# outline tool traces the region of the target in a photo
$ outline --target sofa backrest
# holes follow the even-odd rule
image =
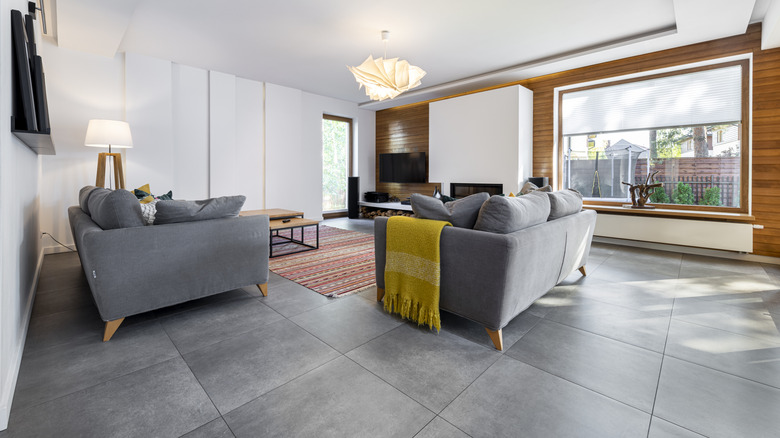
[[[139,203],[135,195],[124,189],[113,190],[88,186],[80,190],[79,203],[82,210],[91,217],[94,222],[104,230],[144,226],[144,221]]]
[[[540,192],[534,192],[518,197],[510,197],[494,195],[484,203],[479,213],[474,229],[477,230],[503,234],[511,233],[529,227],[542,223],[547,221],[550,214],[550,201],[546,193]]]

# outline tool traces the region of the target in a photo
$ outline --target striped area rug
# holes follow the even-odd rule
[[[271,271],[328,297],[342,297],[362,291],[375,285],[374,235],[320,225],[320,249],[276,257],[276,255],[296,250],[293,245],[279,245],[274,247],[274,258],[270,258],[269,265]],[[306,229],[306,242],[313,242],[315,238],[314,229],[310,227]],[[299,234],[300,230],[296,230],[296,238],[300,238]]]

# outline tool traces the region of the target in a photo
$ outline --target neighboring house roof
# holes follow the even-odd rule
[[[637,155],[648,150],[648,148],[638,145],[629,142],[623,139],[622,139],[604,149],[607,156],[621,155],[625,155],[630,152]]]

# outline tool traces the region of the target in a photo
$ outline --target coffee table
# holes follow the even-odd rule
[[[311,219],[307,219],[303,218],[303,212],[283,209],[268,209],[264,210],[252,210],[241,212],[239,216],[268,215],[270,220],[269,226],[271,233],[269,247],[269,258],[298,253],[319,248],[319,221]],[[303,247],[299,250],[278,255],[273,255],[273,247],[279,245],[287,244],[292,243]],[[305,235],[305,227],[315,227],[316,232],[316,236],[314,244],[306,242]],[[278,233],[284,230],[290,230],[289,237]],[[295,233],[296,229],[300,229],[300,239],[295,239]],[[274,242],[274,237],[278,237],[277,242]]]

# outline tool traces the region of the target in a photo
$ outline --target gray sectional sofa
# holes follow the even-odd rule
[[[80,194],[80,205],[68,208],[70,223],[81,263],[101,318],[106,322],[103,341],[110,339],[125,317],[250,285],[258,285],[263,295],[267,295],[269,243],[269,216],[235,217],[243,204],[243,197],[221,198],[199,202],[160,201],[157,208],[167,217],[166,224],[145,225],[138,200],[130,191],[85,187]]]
[[[420,195],[413,195],[412,203],[417,217],[450,221],[455,226],[443,228],[440,238],[441,274],[440,291],[440,309],[459,315],[484,326],[498,351],[503,349],[502,330],[508,323],[575,270],[579,269],[584,274],[596,220],[595,211],[581,211],[582,197],[576,192],[561,191],[550,193],[536,192],[516,198],[498,196],[476,195],[445,205],[436,199],[434,203]],[[375,221],[376,276],[378,289],[377,298],[380,302],[384,295],[384,283],[387,218],[378,217]]]

